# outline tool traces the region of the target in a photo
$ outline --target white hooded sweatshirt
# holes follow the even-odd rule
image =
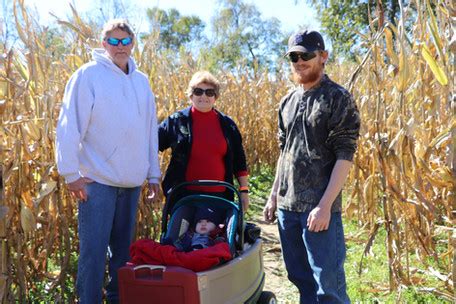
[[[66,87],[56,132],[56,158],[59,173],[65,177],[67,183],[71,183],[82,177],[87,177],[102,184],[119,187],[133,187],[140,186],[147,178],[150,183],[159,183],[160,171],[158,157],[158,137],[155,98],[150,88],[147,76],[137,70],[134,61],[130,58],[128,64],[128,75],[112,62],[103,49],[95,49],[92,54],[94,61],[85,64],[72,75]]]

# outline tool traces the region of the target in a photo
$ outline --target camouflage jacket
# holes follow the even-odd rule
[[[348,91],[324,75],[320,84],[306,91],[301,87],[294,90],[284,97],[281,102],[279,112],[279,140],[281,152],[278,164],[279,183],[278,196],[278,207],[285,210],[302,212],[310,210],[316,206],[326,190],[335,162],[339,159],[352,161],[356,148],[356,142],[359,135],[360,119],[358,110],[352,97]],[[332,212],[341,211],[341,194],[339,193],[332,206]]]

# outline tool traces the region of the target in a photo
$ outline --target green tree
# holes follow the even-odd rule
[[[155,7],[151,9],[147,9],[148,20],[152,26],[152,31],[158,30],[160,34],[160,41],[158,48],[162,50],[167,50],[178,51],[182,47],[190,47],[190,43],[196,43],[205,39],[205,37],[203,33],[205,26],[204,22],[197,16],[182,16],[177,9],[170,9],[167,11]]]
[[[344,56],[349,58],[355,56],[360,44],[361,34],[367,33],[369,26],[369,11],[373,20],[377,17],[377,22],[371,26],[383,25],[387,21],[395,25],[399,12],[399,4],[398,0],[346,0],[342,1],[332,0],[308,0],[318,12],[318,16],[324,33],[328,35],[332,40],[333,52],[335,55]]]
[[[208,65],[214,68],[231,69],[235,69],[244,64],[255,70],[260,66],[271,67],[279,54],[283,52],[283,40],[285,36],[280,29],[280,22],[277,18],[263,19],[260,12],[255,5],[245,3],[241,0],[219,0],[219,8],[212,20],[213,37],[209,48],[202,53]]]

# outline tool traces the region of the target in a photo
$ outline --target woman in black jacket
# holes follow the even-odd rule
[[[245,153],[243,148],[241,135],[236,125],[232,119],[214,108],[215,102],[220,95],[220,83],[212,74],[206,71],[201,71],[194,74],[188,86],[187,93],[192,105],[171,115],[159,125],[159,150],[164,152],[168,147],[172,149],[171,159],[166,171],[162,185],[165,194],[174,186],[185,181],[200,180],[221,180],[233,184],[233,175],[237,178],[240,188],[243,210],[247,210],[249,202],[248,191],[248,174]],[[199,186],[190,188],[189,191],[205,192],[226,197],[232,200],[232,193],[225,193],[225,187],[207,187]]]

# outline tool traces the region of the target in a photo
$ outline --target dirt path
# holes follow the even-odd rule
[[[263,259],[266,276],[266,278],[264,290],[274,292],[279,303],[299,303],[298,292],[294,285],[293,285],[288,281],[281,254],[281,250],[277,226],[277,224],[270,224],[257,217],[250,221],[261,227],[261,234],[263,241]]]

